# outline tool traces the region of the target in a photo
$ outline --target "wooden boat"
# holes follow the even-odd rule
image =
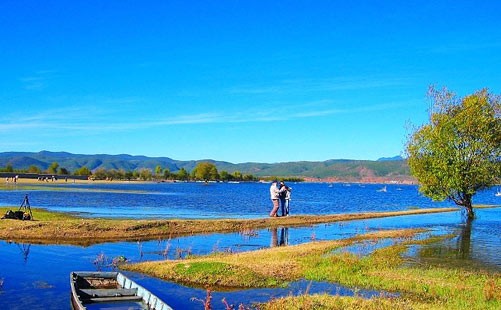
[[[72,309],[77,310],[84,310],[90,307],[93,309],[100,309],[99,305],[109,308],[111,304],[120,308],[124,305],[126,309],[131,309],[172,310],[171,307],[147,290],[119,272],[70,272],[71,300]]]

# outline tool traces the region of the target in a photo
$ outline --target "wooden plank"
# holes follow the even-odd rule
[[[137,289],[80,289],[79,291],[84,294],[78,294],[83,297],[87,296],[95,298],[108,297],[132,296],[137,296]]]
[[[118,272],[76,272],[72,273],[75,274],[77,276],[85,278],[87,277],[94,278],[100,278],[115,279],[117,276]]]
[[[142,301],[142,298],[139,296],[123,296],[121,297],[112,297],[94,298],[86,299],[85,301],[86,305],[88,303],[96,303],[111,302],[130,301]]]

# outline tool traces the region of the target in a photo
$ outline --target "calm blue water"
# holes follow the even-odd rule
[[[269,195],[269,184],[259,183],[241,183],[237,184],[213,183],[206,185],[202,183],[162,183],[140,184],[131,183],[123,184],[62,184],[50,187],[44,186],[12,186],[0,192],[0,205],[18,206],[22,202],[25,194],[29,194],[31,206],[66,212],[78,212],[90,217],[169,218],[258,218],[269,213],[271,206]],[[434,202],[418,193],[417,186],[387,185],[387,192],[377,192],[383,185],[335,184],[330,187],[326,184],[299,183],[289,184],[292,188],[291,214],[323,214],[404,210],[410,207],[428,208],[452,206],[450,202]],[[478,204],[501,204],[501,198],[495,196],[493,190],[476,194],[474,202]]]
[[[86,247],[61,245],[22,244],[0,241],[0,309],[69,309],[69,272],[77,270],[109,270],[111,261],[118,256],[124,256],[131,262],[182,257],[188,254],[205,254],[218,251],[239,252],[274,246],[283,246],[319,240],[332,240],[346,238],[358,234],[381,229],[425,227],[431,230],[428,234],[454,234],[453,238],[434,246],[433,251],[439,253],[447,252],[447,260],[457,260],[462,265],[466,264],[497,271],[501,271],[501,259],[498,254],[501,248],[501,208],[477,209],[477,218],[467,230],[460,212],[407,216],[316,225],[309,227],[285,227],[227,234],[214,234],[136,242],[118,242],[98,244]],[[191,218],[238,217],[265,217],[269,211],[268,184],[211,184],[207,186],[197,183],[179,184],[145,184],[71,185],[57,186],[58,191],[41,187],[36,190],[18,187],[0,191],[0,205],[19,205],[25,194],[29,194],[32,206],[71,212],[81,212],[88,216],[125,217],[182,217]],[[293,188],[292,212],[296,214],[320,214],[407,209],[409,207],[437,207],[452,205],[448,203],[433,203],[417,194],[417,187],[390,185],[386,193],[378,192],[381,186],[376,185],[352,186],[317,184],[291,184]],[[177,309],[204,309],[200,303],[194,302],[192,298],[204,299],[205,291],[132,273],[130,276]],[[232,304],[259,302],[265,302],[271,298],[305,292],[309,282],[300,281],[284,289],[262,289],[227,292],[213,292],[214,309],[224,309],[220,299],[225,298]],[[327,283],[314,283],[308,291],[338,293],[344,295],[354,294],[352,290]],[[494,196],[494,191],[478,194],[476,203],[499,205],[501,198]],[[423,248],[411,248],[408,254],[413,260],[421,259]],[[365,297],[379,292],[363,291]]]

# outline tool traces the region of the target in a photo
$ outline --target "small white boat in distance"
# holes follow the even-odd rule
[[[501,197],[501,190],[498,189],[495,195],[495,196],[500,197]]]
[[[381,192],[387,192],[387,188],[385,185],[384,187],[376,191]]]

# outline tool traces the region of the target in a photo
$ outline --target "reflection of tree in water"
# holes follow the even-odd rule
[[[284,227],[280,228],[280,238],[279,240],[278,232],[278,228],[271,228],[271,240],[270,247],[272,247],[288,245],[288,239],[289,241],[288,233],[288,229],[287,227]]]
[[[23,259],[26,263],[30,252],[30,250],[31,244],[21,244],[17,243],[17,245],[21,252],[23,256]]]
[[[458,247],[457,258],[464,259],[470,259],[471,253],[471,240],[472,220],[467,218],[466,222],[462,228],[460,233],[458,237],[457,246]]]
[[[425,245],[419,250],[419,259],[426,261],[428,263],[434,264],[433,263],[449,265],[464,265],[466,260],[467,261],[471,259],[471,243],[472,221],[467,219],[463,225],[452,233],[457,236],[431,244]]]

